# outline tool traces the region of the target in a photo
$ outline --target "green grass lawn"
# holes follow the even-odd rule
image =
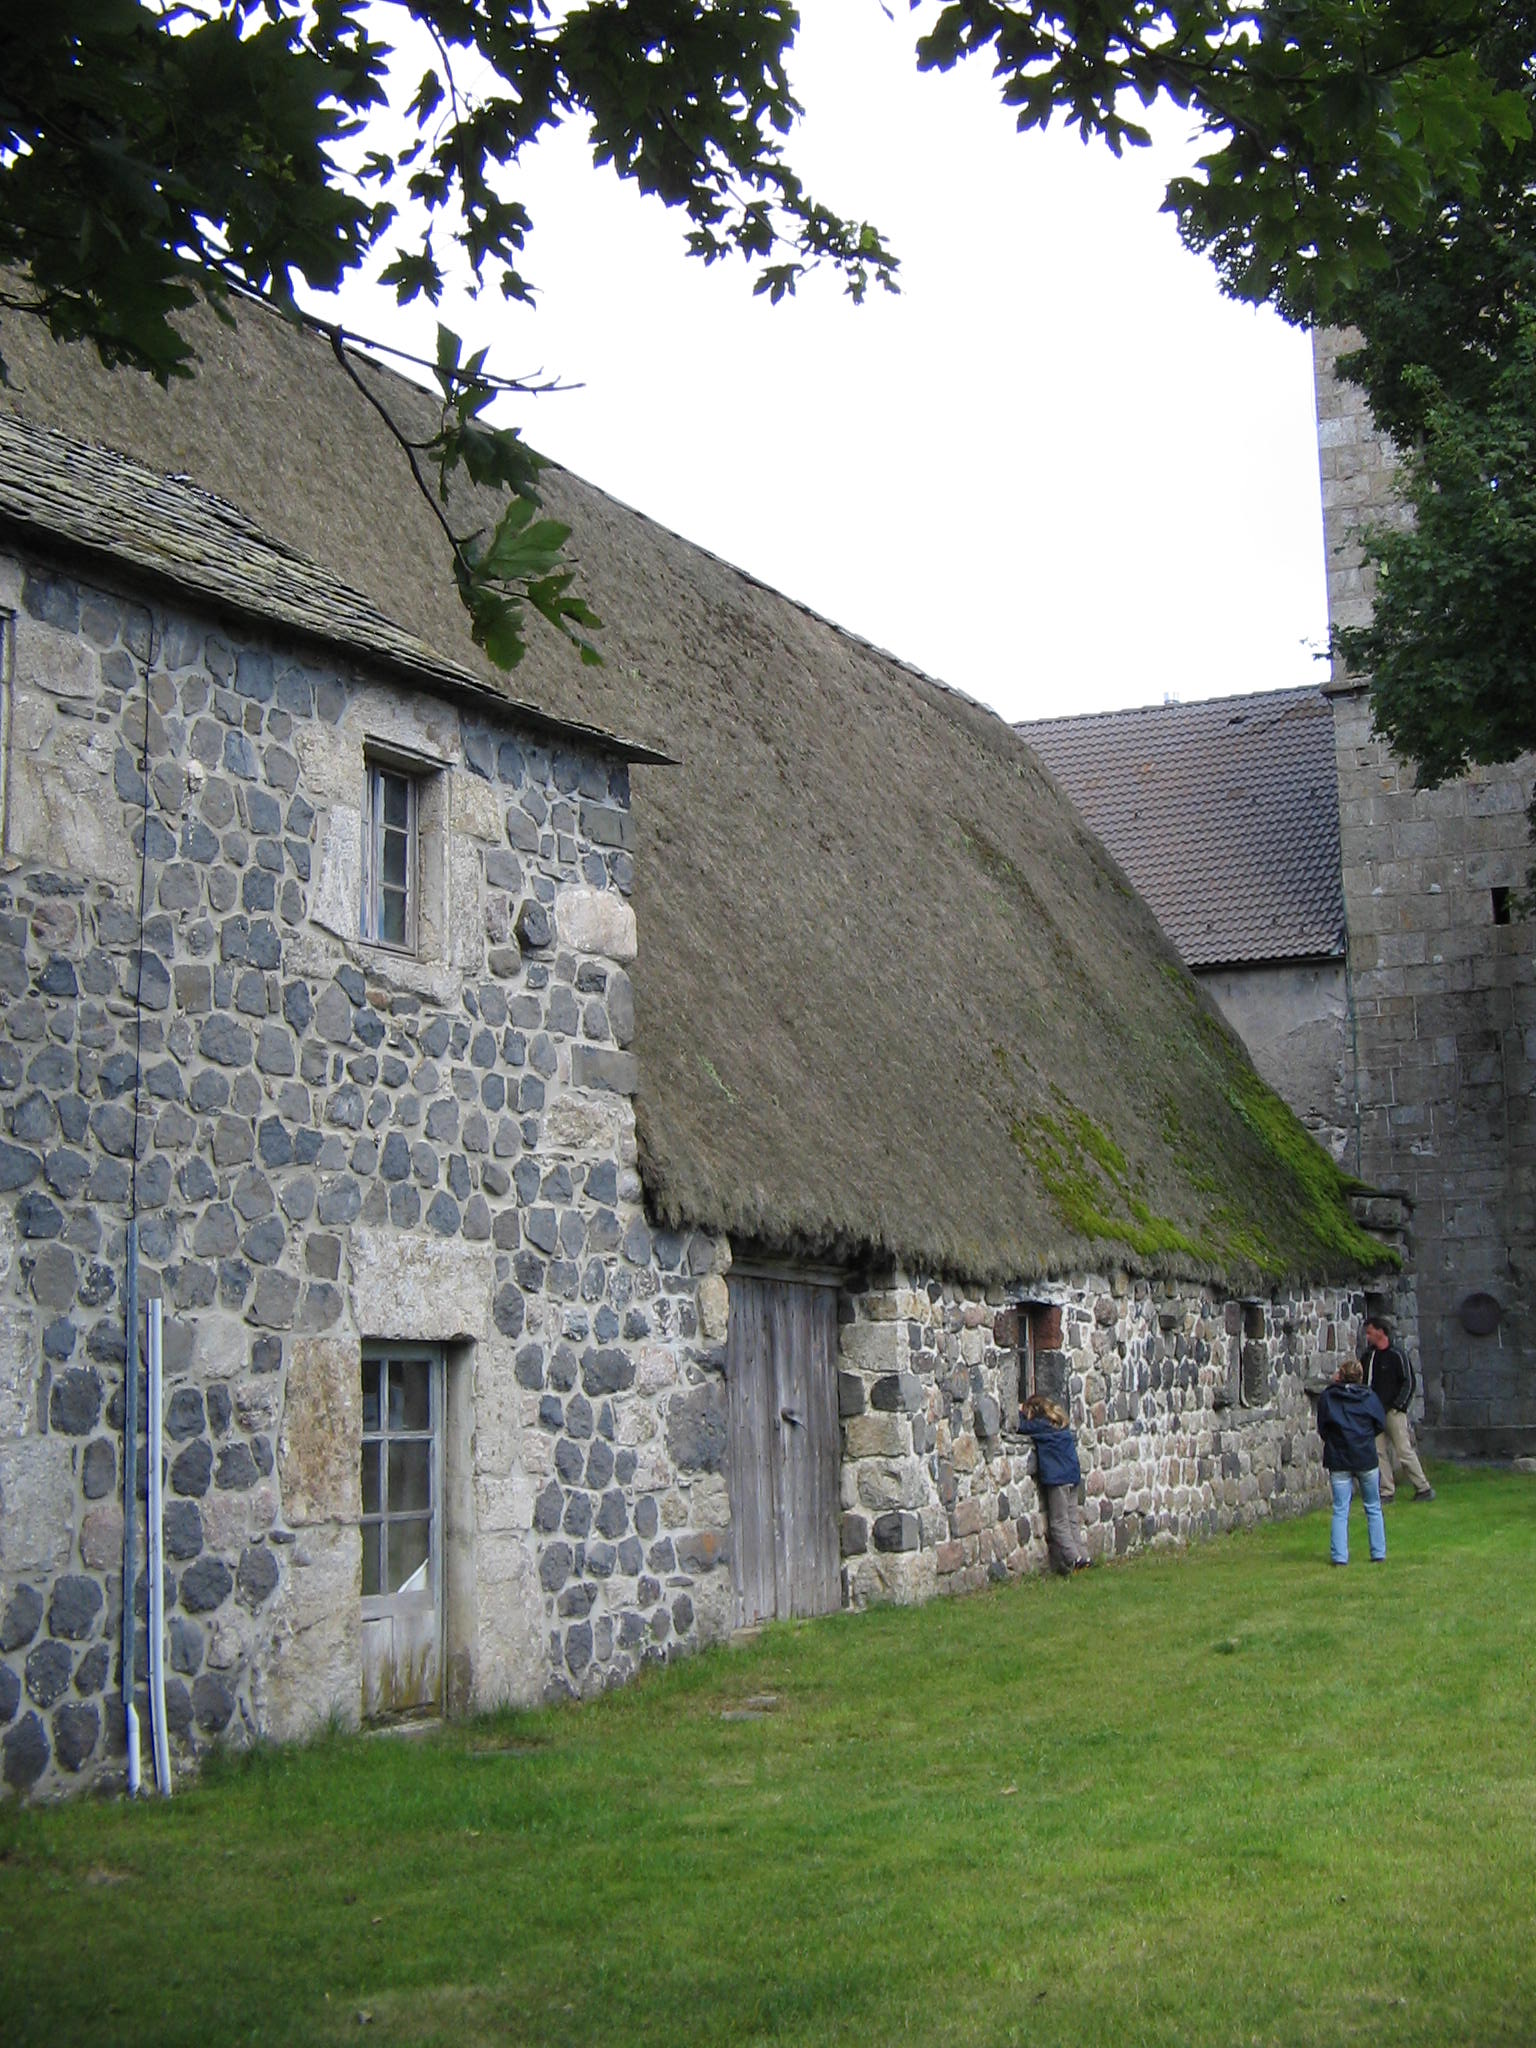
[[[1349,1572],[1327,1567],[1327,1516],[961,1601],[776,1628],[753,1644],[687,1661],[594,1705],[463,1722],[424,1737],[347,1738],[227,1760],[176,1799],[0,1811],[0,2041],[50,2044],[478,2044],[933,2043],[1026,2048],[1323,2042],[1493,2045],[1536,2039],[1536,1480],[1440,1469],[1438,1502],[1390,1507],[1388,1566],[1370,1569],[1357,1507]],[[775,1701],[755,1718],[725,1718],[765,1694]]]

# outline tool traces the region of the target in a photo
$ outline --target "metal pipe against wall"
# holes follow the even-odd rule
[[[147,1480],[146,1534],[148,1589],[148,1665],[151,1732],[156,1782],[161,1795],[169,1797],[172,1791],[165,1704],[164,1636],[163,1495],[163,1463],[162,1300],[156,1296],[147,1303]]]
[[[140,1789],[140,1731],[135,1699],[135,1612],[136,1567],[135,1538],[137,1501],[137,1404],[139,1349],[138,1338],[138,1238],[136,1221],[127,1225],[125,1293],[125,1358],[123,1448],[123,1499],[124,1515],[121,1671],[121,1693],[124,1707],[128,1791],[136,1795]]]

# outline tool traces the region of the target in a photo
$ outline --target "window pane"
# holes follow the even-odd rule
[[[382,1563],[383,1525],[369,1524],[362,1527],[362,1591],[365,1596],[381,1594],[384,1590]]]
[[[388,1523],[388,1592],[430,1590],[428,1568],[430,1522],[426,1519]]]
[[[409,818],[409,778],[385,772],[380,775],[382,790],[382,814],[385,825],[390,827],[405,828]]]
[[[388,1475],[389,1495],[388,1506],[392,1514],[413,1510],[425,1510],[431,1507],[431,1446],[429,1441],[407,1441],[390,1443]]]
[[[380,1446],[377,1442],[365,1442],[362,1449],[361,1486],[362,1510],[364,1514],[376,1514],[382,1512]]]
[[[385,886],[404,890],[407,882],[408,837],[403,831],[387,830],[383,833],[382,854],[382,876]]]
[[[394,1363],[394,1384],[398,1390],[391,1402],[392,1430],[427,1432],[431,1426],[431,1406],[430,1399],[431,1365],[429,1361],[418,1359],[402,1359]]]
[[[362,1390],[363,1394],[362,1427],[364,1433],[377,1432],[381,1426],[381,1404],[380,1385],[382,1366],[380,1360],[365,1358],[362,1363]]]
[[[403,946],[407,943],[406,920],[406,898],[404,892],[386,891],[382,894],[379,937],[386,943]]]

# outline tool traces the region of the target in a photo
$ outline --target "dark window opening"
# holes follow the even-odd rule
[[[1490,892],[1492,904],[1492,917],[1494,925],[1507,926],[1511,921],[1511,889],[1507,886],[1493,886]]]
[[[1240,1400],[1245,1407],[1264,1406],[1269,1394],[1269,1353],[1266,1338],[1266,1320],[1263,1304],[1248,1301],[1243,1306],[1239,1370]]]
[[[1002,1311],[994,1324],[994,1340],[1004,1353],[1000,1374],[1001,1403],[1006,1430],[1017,1427],[1021,1403],[1033,1394],[1042,1395],[1070,1407],[1070,1362],[1063,1345],[1062,1307],[1057,1303],[1024,1301]]]
[[[1069,1362],[1063,1346],[1061,1305],[1055,1303],[1029,1302],[1021,1305],[1021,1334],[1025,1341],[1023,1395],[1040,1394],[1065,1406],[1069,1406]]]

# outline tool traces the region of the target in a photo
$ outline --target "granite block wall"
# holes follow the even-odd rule
[[[1528,1454],[1536,1447],[1536,937],[1526,885],[1532,858],[1528,814],[1536,782],[1536,757],[1480,769],[1437,790],[1424,790],[1374,731],[1364,684],[1337,674],[1333,683],[1354,1060],[1355,1121],[1343,1162],[1365,1180],[1402,1193],[1412,1204],[1428,1441],[1435,1450],[1477,1456]],[[1316,343],[1319,431],[1331,620],[1338,625],[1368,620],[1372,576],[1359,557],[1361,524],[1404,516],[1392,488],[1396,453],[1376,430],[1360,393],[1334,376],[1333,363],[1348,337],[1322,333]]]

